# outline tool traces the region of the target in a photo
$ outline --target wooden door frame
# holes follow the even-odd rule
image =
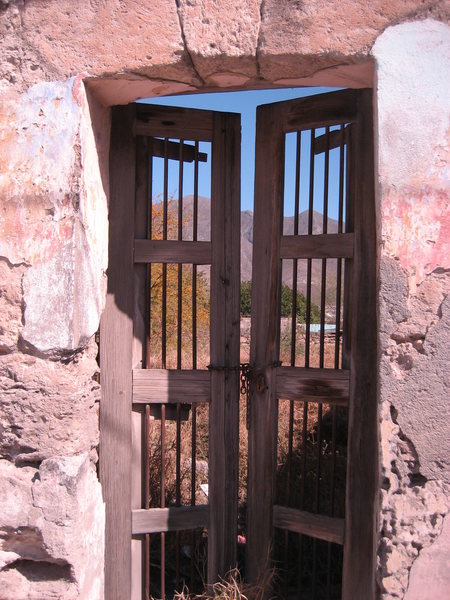
[[[101,323],[101,375],[102,397],[100,409],[100,477],[106,509],[105,558],[105,597],[112,600],[129,598],[131,586],[131,538],[132,384],[133,280],[133,246],[136,156],[134,139],[135,105],[112,108],[110,164],[110,232],[107,300]],[[352,268],[350,301],[356,316],[351,332],[351,396],[357,400],[351,403],[349,414],[349,432],[343,599],[363,598],[370,600],[375,597],[376,533],[378,491],[377,320],[376,300],[377,270],[372,97],[372,90],[348,91],[333,93],[341,99],[342,110],[353,116],[358,126],[353,138],[352,168],[363,176],[353,178],[352,197],[365,199],[363,203],[355,203],[355,257]],[[252,417],[266,432],[263,444],[258,447],[267,476],[266,481],[271,480],[275,447],[273,427],[274,405],[270,383],[276,374],[274,365],[277,333],[266,328],[251,337],[255,348],[261,348],[254,366],[264,373],[270,390],[259,395],[256,402],[252,402]],[[259,211],[266,211],[266,229],[253,244],[261,250],[254,260],[254,277],[262,260],[279,261],[280,210],[276,206],[274,190],[280,189],[280,180],[273,181],[274,172],[266,167],[256,179],[255,194],[259,199]],[[254,505],[258,519],[249,524],[248,539],[249,577],[256,580],[269,554],[273,518],[272,511],[263,510],[265,496],[273,497],[273,487],[254,482],[249,498],[249,506]],[[267,121],[266,133],[260,128],[256,152],[258,162],[265,161],[267,156],[282,156],[282,129],[275,122],[278,118],[270,106],[259,108],[260,119]],[[273,280],[267,288],[267,296],[254,297],[255,311],[277,311],[279,282]],[[221,516],[217,513],[216,536],[227,536],[226,555],[232,556],[234,541]],[[235,193],[240,174],[227,172],[222,181],[224,193]],[[224,236],[235,241],[237,214],[231,216],[228,223],[226,210]],[[237,260],[235,255],[231,262],[223,265],[222,285],[226,285],[228,268]],[[229,438],[224,430],[219,434],[222,448],[229,450]],[[229,372],[217,386],[232,385]],[[256,448],[258,441],[253,436],[251,427],[248,444]],[[228,151],[236,151],[237,129]],[[267,135],[271,126],[278,127],[279,135]],[[225,487],[222,483],[211,493],[220,495]],[[217,348],[217,361],[227,360]],[[217,120],[217,134],[221,134],[223,123]],[[313,115],[309,115],[310,123],[321,125]],[[218,564],[229,559],[209,557]],[[234,415],[226,427],[236,427]],[[321,97],[315,96],[316,106],[321,107]],[[225,467],[219,452],[215,460]],[[117,352],[117,340],[121,341],[121,351]],[[221,408],[216,418],[224,417]],[[255,219],[260,217],[255,206]],[[255,476],[250,471],[249,482]]]
[[[132,529],[131,517],[132,485],[131,473],[132,455],[132,351],[134,296],[134,243],[135,165],[136,161],[134,127],[136,110],[134,105],[112,108],[110,159],[109,242],[109,254],[107,296],[100,326],[100,377],[101,385],[99,465],[106,519],[105,528],[105,599],[110,600],[129,599],[131,590],[131,551]]]
[[[211,267],[211,311],[218,314],[211,346],[209,439],[214,441],[210,443],[209,480],[209,508],[205,522],[208,526],[208,582],[212,583],[236,565],[238,481],[239,385],[239,330],[240,193],[240,115],[191,109],[154,107],[154,114],[142,122],[136,117],[146,109],[132,105],[112,108],[110,159],[109,248],[108,284],[105,309],[102,316],[100,334],[101,386],[100,423],[100,478],[106,510],[105,555],[105,599],[110,600],[126,600],[133,594],[140,598],[139,584],[133,586],[132,568],[138,577],[140,572],[140,541],[132,541],[135,517],[147,511],[141,510],[142,486],[140,459],[143,430],[141,415],[133,412],[133,325],[135,306],[135,262],[162,261],[175,262],[184,260],[183,250],[175,246],[194,242],[162,242],[163,251],[158,258],[136,258],[141,246],[135,232],[135,210],[142,211],[145,193],[136,177],[137,162],[144,158],[137,152],[136,135],[169,136],[212,141],[211,196],[211,244],[197,243],[209,248]],[[163,256],[170,245],[170,252],[177,257],[169,260]]]
[[[350,166],[353,172],[351,196],[353,200],[354,236],[354,255],[349,276],[351,280],[349,306],[352,313],[350,340],[350,394],[346,496],[346,516],[342,599],[347,600],[358,598],[375,599],[377,589],[375,584],[379,481],[378,339],[377,284],[378,265],[377,256],[374,154],[373,89],[355,91],[357,126],[352,132]]]
[[[377,325],[377,266],[372,89],[333,92],[304,99],[260,106],[257,113],[254,218],[259,227],[255,227],[253,257],[253,280],[262,284],[252,288],[252,329],[250,362],[257,375],[264,376],[266,386],[257,391],[252,386],[249,440],[249,462],[247,571],[250,581],[257,582],[263,579],[271,555],[276,456],[277,417],[276,384],[279,339],[278,320],[281,268],[280,243],[282,231],[282,209],[284,162],[284,136],[286,132],[301,128],[313,128],[344,121],[353,122],[350,157],[352,173],[350,196],[354,206],[354,257],[346,271],[346,319],[350,319],[349,346],[350,390],[345,530],[344,535],[343,600],[375,599],[376,540],[379,479],[378,452]]]

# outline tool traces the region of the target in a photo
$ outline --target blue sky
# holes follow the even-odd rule
[[[332,91],[332,88],[314,88],[296,88],[216,93],[161,97],[143,100],[140,102],[170,106],[178,106],[239,113],[241,114],[242,137],[241,158],[241,210],[253,210],[253,205],[256,107],[259,105],[318,94]],[[294,211],[295,151],[296,143],[295,134],[288,134],[286,140],[285,215],[292,215]],[[338,150],[330,152],[329,216],[336,218],[337,214]],[[322,212],[323,199],[324,155],[316,157],[314,204],[314,208]],[[207,163],[200,163],[199,186],[199,194],[210,198],[210,177],[209,173],[210,159]],[[169,194],[178,197],[178,164],[174,161],[169,161]],[[154,163],[153,193],[162,192],[162,159],[156,159]],[[303,177],[301,185],[300,212],[307,207],[307,191],[310,183]],[[309,159],[308,152],[302,152],[301,171],[309,174]],[[191,180],[189,169],[193,167],[187,163],[185,167],[185,182]],[[200,143],[200,150],[210,154],[210,144]],[[187,183],[182,195],[192,193]],[[309,142],[303,133],[302,147]]]

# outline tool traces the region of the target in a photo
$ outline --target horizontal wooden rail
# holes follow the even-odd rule
[[[347,406],[349,397],[349,371],[345,370],[326,369],[295,367],[278,367],[276,379],[276,392],[279,399],[304,401],[320,403],[327,403],[340,406]]]
[[[137,110],[137,119],[135,125],[135,134],[145,136],[155,136],[175,138],[187,140],[191,140],[208,141],[212,140],[213,130],[213,112],[204,110],[166,107],[153,107],[150,105],[140,105]]]
[[[209,505],[200,505],[196,506],[188,506],[164,508],[142,509],[132,510],[132,535],[150,533],[167,532],[172,531],[189,530],[201,527],[208,527],[209,523]]]
[[[158,240],[153,240],[135,239],[134,260],[137,263],[161,263],[206,264],[210,264],[212,251],[211,246],[211,242],[199,241]]]
[[[331,150],[340,147],[342,139],[342,129],[330,131],[329,136],[329,144],[328,149]],[[315,138],[314,139],[314,153],[317,155],[322,153],[326,151],[327,147],[327,138],[326,133]],[[349,133],[349,128],[345,126],[344,133],[344,144],[348,143]]]
[[[301,129],[320,128],[341,124],[347,124],[356,121],[358,112],[357,99],[353,90],[344,90],[331,94],[320,94],[314,97],[314,102],[308,102],[311,98],[305,98],[294,103],[290,101],[285,101],[283,131],[297,131],[301,125]],[[279,103],[274,106],[282,106],[284,103]]]
[[[182,370],[147,369],[135,369],[133,372],[133,403],[138,404],[162,404],[183,403],[187,404],[194,403],[208,403],[210,400],[210,372],[203,370],[186,371]]]
[[[282,236],[280,246],[280,258],[284,259],[329,258],[352,258],[353,254],[354,238],[353,233],[336,233],[332,234],[302,235],[296,235]]]
[[[180,160],[180,153],[181,145],[179,142],[169,141],[166,143],[163,139],[157,138],[151,138],[151,147],[153,156],[164,158],[167,150],[167,159]],[[196,159],[195,145],[183,143],[182,148],[182,156],[183,162],[192,162]],[[207,162],[208,154],[201,152],[197,152],[197,160],[200,162]]]
[[[278,505],[273,505],[273,523],[274,527],[284,529],[318,539],[343,545],[344,541],[344,531],[345,523],[344,519],[311,513],[292,508],[285,507]]]

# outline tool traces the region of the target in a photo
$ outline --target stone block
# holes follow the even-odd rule
[[[2,507],[2,523],[0,527],[0,586],[2,598],[31,599],[53,598],[98,600],[102,597],[103,589],[104,510],[99,482],[86,453],[76,456],[56,456],[43,461],[38,469],[27,467],[18,468],[6,461],[0,461],[0,476],[4,482],[0,491],[0,500]]]
[[[18,464],[38,464],[44,459],[57,454],[88,452],[95,461],[98,442],[98,417],[97,410],[100,393],[99,385],[93,379],[93,375],[98,369],[95,361],[96,345],[92,344],[85,352],[78,355],[66,364],[17,353],[9,354],[0,357],[0,392],[2,399],[0,429],[0,455],[13,461]]]
[[[82,81],[79,77],[64,83],[38,84],[21,96],[17,104],[5,100],[0,113],[0,121],[7,122],[4,149],[0,161],[0,191],[2,218],[0,222],[0,254],[13,266],[27,266],[23,279],[23,298],[17,304],[24,308],[24,327],[21,333],[22,340],[29,350],[52,355],[64,355],[85,346],[97,329],[105,298],[108,230],[106,193],[108,186],[106,165],[109,143],[109,122],[107,113],[103,114],[94,101],[88,102]],[[94,109],[104,131],[93,130],[91,114]],[[7,344],[13,350],[16,332],[10,332]],[[21,326],[16,315],[17,329]]]
[[[69,0],[52,0],[44,6],[39,3],[26,4],[21,11],[25,36],[25,45],[36,48],[45,64],[62,78],[83,72],[98,76],[122,72],[125,67],[128,72],[141,72],[144,68],[147,74],[160,75],[164,78],[171,79],[190,80],[194,74],[185,61],[184,50],[176,3],[171,0],[147,0],[143,2],[132,0],[114,0],[106,2],[74,3]]]
[[[402,2],[389,2],[382,0],[366,3],[355,0],[344,0],[340,2],[329,2],[325,0],[314,0],[310,2],[294,2],[287,0],[265,0],[262,5],[262,15],[258,58],[261,76],[267,80],[303,78],[325,68],[361,62],[369,57],[371,48],[380,33],[391,23],[398,23],[421,11],[431,17],[434,9],[438,17],[441,13],[435,2],[429,1],[419,6],[415,0],[406,0]]]
[[[19,333],[22,326],[22,279],[25,268],[22,266],[13,266],[5,259],[0,259],[0,353],[12,352],[17,349],[17,345]]]
[[[250,78],[257,76],[256,55],[260,22],[260,0],[219,1],[211,0],[181,0],[179,4],[179,10],[186,46],[196,68],[202,78],[212,85],[216,85],[225,87],[231,85],[242,85]]]

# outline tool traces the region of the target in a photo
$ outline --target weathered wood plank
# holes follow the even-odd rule
[[[346,259],[344,263],[343,318],[342,353],[342,368],[350,369],[351,332],[351,328],[353,317],[353,311],[352,307],[353,301],[352,287],[353,275],[353,260]],[[349,137],[347,146],[345,170],[345,177],[347,183],[345,187],[345,216],[346,221],[345,226],[347,232],[354,232],[354,203],[353,176],[351,172],[352,154],[353,153],[352,142],[356,125],[352,124],[347,128]]]
[[[157,138],[151,138],[152,152],[153,156],[165,158],[166,145],[164,140]],[[180,148],[181,144],[179,142],[167,141],[167,157],[170,159],[180,161]],[[193,162],[195,159],[195,146],[190,144],[183,143],[182,156],[183,154],[183,162]],[[207,162],[208,155],[206,153],[198,152],[197,155],[198,162]]]
[[[142,483],[144,479],[142,475],[143,469],[143,458],[145,451],[145,442],[144,438],[145,424],[145,413],[141,411],[132,411],[132,451],[131,474],[131,509],[140,509],[143,505],[143,488]],[[132,538],[131,543],[131,589],[130,600],[141,600],[142,596],[143,572],[144,546],[142,538]]]
[[[110,149],[109,261],[106,305],[101,320],[100,350],[101,364],[100,445],[100,476],[106,512],[105,551],[105,597],[111,600],[120,600],[131,597],[131,474],[132,450],[131,437],[133,302],[133,246],[135,183],[135,145],[132,133],[135,114],[134,106],[113,108],[112,113],[111,144]]]
[[[209,371],[199,370],[195,371],[181,370],[147,369],[135,369],[133,372],[133,404],[162,403],[167,404],[184,403],[188,404],[193,403],[209,403],[211,395],[211,376]]]
[[[240,280],[239,275],[240,253],[240,115],[217,113],[214,118],[214,130],[212,174],[212,211],[211,228],[212,250],[211,285],[211,363],[215,365],[235,367],[239,365],[240,343]],[[211,370],[211,400],[209,418],[209,487],[210,521],[208,535],[208,582],[213,583],[236,566],[237,523],[238,505],[239,371]]]
[[[147,234],[148,218],[148,199],[149,195],[148,176],[148,138],[136,138],[136,162],[134,228],[134,236],[138,238],[145,238]],[[132,411],[132,450],[131,473],[131,509],[141,509],[144,505],[143,482],[145,478],[143,471],[143,458],[145,454],[145,419],[143,411]],[[132,367],[142,366],[145,352],[145,331],[146,279],[147,265],[134,265],[134,297]],[[144,546],[141,538],[133,538],[132,543],[131,600],[142,600],[142,571]]]
[[[214,112],[203,110],[158,106],[139,104],[137,110],[138,119],[135,126],[135,131],[136,135],[144,135],[177,138],[187,140],[193,140],[208,141],[212,140],[213,130],[213,124]]]
[[[344,542],[344,530],[345,524],[344,519],[331,517],[324,515],[315,514],[299,510],[278,505],[274,505],[273,510],[273,521],[274,527],[284,529],[311,537],[330,542],[342,545]]]
[[[131,514],[132,520],[132,531],[133,535],[184,530],[188,530],[203,527],[207,528],[209,525],[209,505],[199,505],[194,507],[188,506],[146,509],[133,510]]]
[[[327,138],[326,134],[318,136],[314,138],[314,151],[315,155],[317,155],[325,152],[327,148]],[[328,149],[331,150],[340,147],[341,143],[342,134],[341,130],[334,130],[329,133],[329,144]],[[344,132],[344,143],[348,142],[349,131],[348,127],[345,127]]]
[[[278,328],[281,260],[279,252],[282,229],[282,211],[284,160],[283,110],[276,105],[268,105],[257,108],[255,183],[255,221],[252,272],[252,333],[250,353],[250,362],[255,368],[259,379],[265,378],[266,388],[258,393],[252,384],[250,395],[249,463],[248,472],[248,525],[246,551],[246,565],[249,581],[258,582],[263,578],[270,559],[272,532],[274,485],[276,461],[277,404],[276,397],[276,373],[272,365],[278,358],[279,336]]]
[[[279,399],[303,401],[321,403],[327,403],[339,406],[347,406],[349,395],[349,372],[344,370],[308,368],[298,367],[278,367],[276,371],[276,382],[277,396]]]
[[[135,244],[134,259],[136,263],[148,263],[152,262],[159,263],[170,263],[199,264],[203,265],[211,263],[211,255],[212,249],[211,242],[199,241],[158,240],[148,240],[136,239]]]
[[[281,259],[304,258],[351,258],[353,255],[353,249],[354,241],[352,233],[337,233],[333,234],[325,234],[289,236],[281,236],[280,255]]]
[[[377,336],[377,258],[373,123],[372,102],[373,90],[361,90],[356,93],[358,101],[358,120],[351,151],[352,169],[352,186],[354,198],[355,253],[353,262],[351,295],[352,299],[351,353],[350,360],[351,366],[346,504],[346,519],[342,600],[361,598],[371,600],[375,599],[376,544],[379,485],[378,444]]]
[[[356,120],[357,116],[357,100],[353,90],[344,90],[336,92],[316,95],[312,98],[306,98],[293,101],[287,101],[278,105],[285,104],[282,108],[286,114],[283,127],[285,132],[318,127],[323,127],[343,123],[350,123]]]
[[[261,395],[252,394],[249,442],[248,536],[247,547],[249,579],[255,582],[262,574],[269,555],[272,517],[266,510],[273,502],[274,450],[275,446],[273,426],[277,419],[276,408],[273,398],[275,383],[270,365],[277,360],[278,290],[280,283],[280,258],[297,257],[299,248],[287,248],[298,243],[284,238],[281,242],[281,209],[283,197],[282,181],[284,133],[345,123],[351,131],[363,122],[365,134],[358,133],[357,144],[353,141],[354,133],[347,134],[352,164],[346,179],[353,185],[347,206],[346,231],[354,231],[354,255],[347,249],[344,253],[311,255],[318,258],[346,257],[346,289],[345,296],[344,351],[343,362],[345,368],[351,368],[350,391],[350,408],[353,412],[349,432],[351,454],[347,476],[348,486],[346,508],[343,598],[373,598],[375,536],[377,453],[376,382],[376,270],[372,119],[369,108],[371,91],[345,91],[267,106],[258,111],[255,189],[255,232],[254,236],[251,361],[258,372],[265,375],[266,390]],[[353,221],[351,212],[355,204],[355,213],[360,212]],[[363,533],[360,545],[358,539],[361,529]],[[356,318],[358,327],[350,326]],[[362,182],[353,184],[357,177]]]

